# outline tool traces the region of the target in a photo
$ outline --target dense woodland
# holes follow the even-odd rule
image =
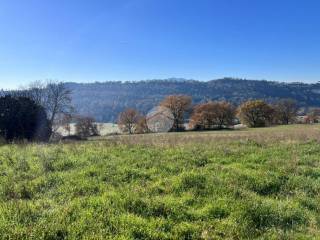
[[[307,111],[307,107],[320,107],[320,83],[313,84],[297,83],[283,83],[267,81],[224,78],[205,82],[192,80],[179,79],[153,80],[133,82],[115,82],[93,83],[82,84],[76,83],[66,83],[67,88],[72,89],[72,94],[73,104],[78,113],[82,115],[90,116],[101,122],[117,122],[118,114],[128,108],[133,108],[138,110],[144,114],[157,105],[163,100],[165,96],[180,94],[191,96],[194,104],[202,103],[211,100],[224,100],[232,103],[238,105],[249,99],[262,99],[270,103],[272,103],[280,99],[287,98],[294,99],[302,110]]]

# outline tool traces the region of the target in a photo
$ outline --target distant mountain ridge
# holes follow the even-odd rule
[[[118,81],[110,82],[82,83],[66,83],[67,87],[73,91],[73,103],[79,114],[88,115],[94,117],[99,121],[104,122],[112,122],[116,121],[118,114],[126,108],[130,107],[135,108],[144,113],[146,113],[160,102],[165,96],[173,94],[184,94],[192,96],[194,104],[211,100],[227,100],[237,105],[249,99],[263,99],[269,102],[273,102],[282,98],[290,98],[295,99],[301,108],[316,107],[320,107],[320,83],[309,84],[305,83],[291,83],[277,82],[262,80],[251,80],[228,78],[206,81],[189,80],[178,78],[172,78],[161,80],[151,80],[131,82],[122,82]]]

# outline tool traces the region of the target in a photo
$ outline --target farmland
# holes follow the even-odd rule
[[[50,144],[2,145],[0,149],[0,239],[256,239],[316,239],[320,234],[320,144],[320,125],[293,125],[267,128],[223,131],[154,134],[126,136],[110,136],[95,138],[85,142]]]

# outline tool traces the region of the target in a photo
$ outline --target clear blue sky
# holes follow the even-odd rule
[[[208,80],[225,76],[283,81],[295,81],[314,82],[320,80],[320,0],[315,0],[112,0],[0,0],[0,88],[14,87],[39,79],[55,79],[82,82],[114,80],[133,80],[174,77],[181,77]]]

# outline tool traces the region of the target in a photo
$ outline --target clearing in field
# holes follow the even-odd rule
[[[113,136],[86,142],[51,145],[4,145],[0,149],[0,239],[255,239],[304,239],[317,238],[320,233],[320,144],[320,127],[316,125],[293,125],[291,126],[233,131],[176,133],[127,136]]]

